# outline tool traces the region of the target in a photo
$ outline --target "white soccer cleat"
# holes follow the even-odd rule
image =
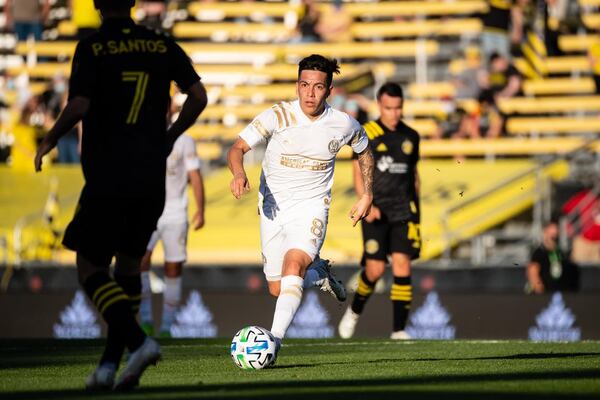
[[[273,357],[270,362],[269,361],[268,367],[272,367],[276,362],[278,355],[282,345],[282,339],[275,337],[274,336],[275,346],[275,351]]]
[[[316,282],[321,291],[329,292],[337,301],[342,302],[346,301],[346,291],[344,286],[342,282],[336,279],[331,270],[329,260],[319,259],[315,261],[315,265],[313,268],[319,272],[319,276],[323,276],[325,277]]]
[[[125,369],[114,386],[114,390],[120,391],[124,391],[132,389],[139,384],[139,380],[146,368],[150,365],[155,365],[161,358],[160,346],[155,340],[147,336],[143,344],[135,352],[131,353]]]
[[[391,333],[390,338],[390,339],[395,340],[408,340],[412,339],[410,335],[405,331],[403,330],[399,330],[401,331],[395,331]]]
[[[349,339],[354,335],[355,329],[357,323],[359,318],[359,314],[356,314],[349,306],[341,319],[338,328],[338,332],[340,337],[344,339]]]
[[[87,390],[109,390],[113,388],[116,371],[115,369],[107,366],[101,365],[94,370],[86,379],[85,384]]]

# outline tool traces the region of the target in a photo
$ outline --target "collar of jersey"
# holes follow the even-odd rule
[[[116,27],[116,28],[128,26],[134,26],[135,22],[130,18],[108,18],[103,20],[101,29],[111,29]]]
[[[323,111],[316,120],[312,120],[304,113],[299,104],[299,99],[298,99],[291,102],[292,107],[299,117],[303,119],[305,123],[311,124],[319,121],[323,118],[324,118],[327,113],[329,113],[330,109],[331,108],[327,102],[325,102],[325,106]]]

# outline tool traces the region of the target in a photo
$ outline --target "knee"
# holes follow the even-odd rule
[[[280,292],[280,288],[279,286],[275,287],[273,286],[269,286],[269,293],[274,297],[279,297]]]

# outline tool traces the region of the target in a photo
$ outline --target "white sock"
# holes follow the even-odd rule
[[[312,287],[319,286],[316,282],[322,279],[322,278],[323,277],[319,276],[319,271],[318,271],[314,269],[309,269],[305,272],[303,288],[307,289]]]
[[[142,323],[152,324],[153,319],[152,310],[152,294],[150,284],[150,280],[149,271],[142,271],[141,274],[142,291],[141,296],[140,312],[140,316]]]
[[[181,298],[181,277],[171,278],[165,276],[165,288],[163,294],[163,307],[162,320],[160,332],[170,332],[170,329],[175,317],[175,313],[179,305]]]
[[[298,276],[289,275],[282,277],[280,294],[277,300],[271,332],[276,338],[283,339],[288,328],[291,323],[296,312],[301,302],[303,290],[303,285],[304,279]]]

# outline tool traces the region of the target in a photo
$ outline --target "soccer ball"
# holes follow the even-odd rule
[[[274,336],[267,329],[256,326],[248,326],[237,332],[234,337],[231,344],[231,355],[232,359],[237,366],[242,369],[261,369],[271,364],[272,361],[275,356],[276,345]]]

